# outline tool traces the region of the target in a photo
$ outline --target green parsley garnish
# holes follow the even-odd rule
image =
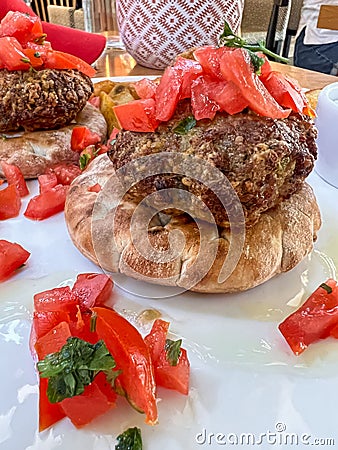
[[[129,428],[118,436],[117,438],[117,442],[118,442],[115,447],[115,450],[142,450],[143,447],[142,444],[141,430],[137,427],[133,427],[135,428]]]
[[[166,339],[165,349],[166,351],[166,358],[170,364],[171,366],[175,366],[178,364],[178,360],[181,353],[181,349],[182,339],[175,341],[168,339]]]
[[[113,358],[110,354],[104,342],[101,340],[95,344],[91,344],[83,340],[76,337],[70,337],[60,351],[48,355],[41,361],[37,362],[37,367],[42,378],[49,378],[47,393],[48,398],[51,403],[55,403],[74,396],[79,395],[84,392],[85,386],[89,385],[100,371],[108,371],[116,366]]]
[[[242,48],[247,49],[251,57],[251,61],[257,74],[260,74],[260,69],[264,62],[264,59],[260,57],[254,52],[261,52],[281,62],[288,63],[289,60],[271,51],[266,48],[264,43],[262,42],[252,44],[247,42],[246,40],[234,34],[229,25],[225,20],[223,33],[219,36],[219,47],[225,46],[235,48]]]
[[[181,121],[173,128],[173,132],[176,134],[183,135],[187,134],[191,129],[195,127],[196,123],[196,119],[191,115],[189,116],[188,116]]]

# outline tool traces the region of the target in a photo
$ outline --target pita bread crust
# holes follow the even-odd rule
[[[78,115],[74,123],[56,130],[49,130],[28,132],[24,132],[22,136],[5,139],[0,139],[0,161],[4,161],[18,166],[26,179],[35,178],[39,175],[45,172],[47,168],[61,162],[69,163],[78,161],[79,157],[78,153],[71,150],[70,144],[72,131],[75,126],[87,126],[90,130],[99,134],[102,138],[106,138],[107,128],[106,121],[98,109],[88,103],[85,107]],[[0,164],[0,177],[4,177]]]
[[[237,265],[231,274],[225,281],[219,282],[220,270],[229,252],[231,235],[229,229],[222,229],[206,225],[201,247],[199,230],[195,222],[184,215],[172,217],[163,225],[156,215],[148,227],[149,242],[157,249],[168,251],[170,233],[175,248],[176,234],[172,235],[173,230],[179,231],[185,236],[185,244],[180,255],[164,263],[157,260],[159,253],[149,254],[146,259],[137,249],[131,237],[130,221],[135,211],[136,205],[126,201],[116,204],[120,194],[112,163],[105,154],[94,160],[86,171],[72,183],[66,202],[65,217],[71,239],[80,252],[107,271],[118,272],[142,280],[164,285],[186,287],[193,291],[207,293],[221,293],[243,291],[259,285],[279,273],[288,271],[294,267],[312,250],[314,241],[321,224],[320,212],[312,189],[306,182],[298,192],[278,206],[262,214],[256,225],[246,229],[245,242]],[[191,280],[199,276],[199,270],[204,270],[209,261],[213,262],[206,276],[195,285],[191,287]],[[136,220],[136,230],[146,223],[147,211],[143,210],[141,214]],[[100,193],[91,192],[87,189],[97,183],[103,188]],[[198,254],[200,259],[197,264]]]

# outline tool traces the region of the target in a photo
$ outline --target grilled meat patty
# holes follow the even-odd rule
[[[29,132],[40,129],[53,129],[68,125],[84,107],[92,92],[93,86],[90,78],[77,70],[61,70],[51,69],[23,71],[8,71],[3,68],[0,72],[0,132],[16,131],[22,128]]]
[[[258,219],[261,213],[275,206],[298,190],[313,168],[317,153],[315,140],[316,130],[310,117],[292,114],[286,119],[278,120],[260,116],[250,111],[232,115],[218,113],[213,120],[202,120],[197,122],[196,126],[184,135],[175,134],[173,130],[181,120],[191,114],[189,103],[184,101],[180,103],[176,113],[172,120],[162,125],[153,133],[120,132],[109,154],[116,171],[128,163],[133,162],[133,169],[128,168],[124,174],[126,183],[131,185],[136,173],[148,162],[143,160],[137,167],[137,158],[162,152],[171,152],[172,158],[161,167],[160,154],[155,169],[161,168],[160,174],[147,177],[129,190],[127,198],[136,202],[154,192],[170,188],[179,189],[174,191],[168,191],[168,195],[159,195],[157,204],[156,195],[151,198],[153,206],[162,209],[166,200],[171,215],[174,211],[175,204],[180,201],[178,210],[182,210],[182,191],[190,191],[193,195],[186,205],[191,215],[209,221],[206,206],[210,210],[218,226],[230,226],[226,210],[239,207],[229,202],[225,209],[215,193],[221,187],[218,183],[224,184],[224,180],[210,179],[210,171],[208,163],[199,174],[200,179],[208,182],[202,183],[189,176],[193,160],[187,159],[186,175],[175,172],[176,154],[190,155],[207,162],[218,169],[226,176],[241,202],[246,224],[253,225]],[[205,207],[201,208],[201,199]]]

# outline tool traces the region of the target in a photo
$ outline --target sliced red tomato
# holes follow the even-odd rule
[[[222,75],[226,81],[230,81],[237,86],[248,103],[249,107],[258,114],[275,119],[279,119],[288,117],[290,113],[290,109],[283,109],[275,100],[268,91],[260,79],[254,72],[252,67],[249,53],[245,49],[237,48],[229,52],[224,52],[221,57],[220,62],[220,68]]]
[[[6,163],[7,162],[2,161],[1,164],[2,169],[5,176],[9,185],[15,185],[18,191],[20,196],[23,197],[29,194],[29,191],[26,183],[20,168],[14,165]]]
[[[15,185],[9,185],[5,188],[0,190],[0,220],[4,220],[18,216],[20,211],[21,205],[21,198],[17,189]]]
[[[34,295],[34,308],[36,312],[64,311],[64,312],[76,314],[77,312],[77,300],[69,286],[55,288],[38,293]]]
[[[154,425],[157,421],[158,417],[155,393],[156,388],[154,379],[153,368],[149,351],[139,332],[125,319],[113,310],[101,307],[95,307],[91,310],[97,314],[96,330],[99,338],[103,340],[116,362],[116,369],[123,371],[118,377],[119,382],[129,401],[136,409],[145,413],[146,417],[146,423]]]
[[[39,190],[40,193],[43,193],[53,188],[58,184],[58,180],[56,175],[53,171],[49,173],[43,174],[38,176]]]
[[[154,81],[147,78],[144,78],[134,83],[133,84],[133,88],[134,87],[139,98],[142,99],[154,98],[155,96],[156,89],[158,84]]]
[[[12,37],[0,37],[0,60],[1,66],[11,71],[16,70],[28,70],[31,66],[29,61],[24,53],[21,45],[16,38]]]
[[[150,351],[154,367],[156,385],[175,390],[187,396],[189,389],[190,365],[186,350],[181,347],[181,352],[178,360],[177,365],[171,365],[167,358],[166,350],[165,348],[167,335],[169,327],[169,323],[158,318],[154,323],[150,332],[144,339]]]
[[[0,281],[3,281],[11,275],[20,267],[26,262],[30,255],[30,253],[17,243],[13,243],[6,240],[0,240]]]
[[[35,339],[37,340],[49,332],[54,328],[61,322],[70,322],[70,317],[69,312],[60,310],[54,311],[34,311],[33,316],[33,326],[35,334]]]
[[[124,104],[118,105],[114,107],[114,111],[121,127],[126,130],[132,131],[143,132],[151,132],[155,131],[159,123],[155,116],[155,103],[154,99],[142,99],[136,100]]]
[[[321,339],[328,337],[330,333],[338,323],[338,288],[337,283],[334,279],[329,279],[314,291],[301,307],[283,321],[278,328],[295,354],[299,355],[312,343]]]
[[[90,273],[85,273],[77,276],[77,278],[72,289],[72,292],[77,299],[77,300],[81,308],[91,308],[95,306],[101,305],[105,303],[110,299],[112,292],[113,286],[113,282],[109,276],[104,274]]]
[[[42,22],[38,16],[26,14],[18,11],[9,11],[6,16],[2,18],[0,26],[0,35],[3,36],[14,37],[23,45],[29,41],[33,41],[37,39],[40,39],[43,34]]]
[[[60,163],[48,169],[47,169],[46,173],[55,173],[57,180],[58,184],[66,185],[70,185],[74,179],[82,173],[78,165],[71,163]]]
[[[71,138],[71,148],[72,150],[80,153],[87,147],[98,143],[102,140],[98,133],[93,132],[85,126],[78,126],[73,128]]]
[[[231,52],[232,49],[225,47],[217,48],[213,46],[204,46],[195,50],[193,54],[194,54],[195,59],[199,62],[203,69],[204,74],[211,76],[213,78],[221,80],[223,79],[220,68],[220,58],[224,52]]]
[[[26,210],[24,213],[25,217],[29,218],[33,220],[43,220],[64,210],[66,196],[69,186],[58,185],[51,189],[32,198],[29,202]]]
[[[170,66],[166,68],[164,73],[156,90],[155,97],[156,107],[156,112],[155,116],[158,121],[168,121],[173,115],[177,106],[178,102],[180,98],[182,79],[180,74],[172,67]]]
[[[44,64],[44,68],[59,69],[74,69],[78,70],[83,73],[89,77],[94,77],[97,71],[87,63],[81,59],[73,55],[59,51],[53,50],[47,53]]]
[[[192,83],[191,90],[191,103],[193,114],[196,120],[205,119],[213,119],[217,111],[219,111],[220,107],[214,100],[212,100],[206,92],[206,82],[204,77],[201,76]]]
[[[100,387],[100,379],[97,380],[98,376],[94,378],[93,382],[84,388],[84,392],[80,395],[65,399],[60,402],[60,406],[66,415],[78,429],[91,422],[94,419],[107,412],[115,404],[112,402],[113,392],[112,390],[110,398],[108,398],[104,391]]]
[[[58,403],[50,403],[47,396],[48,380],[47,378],[40,378],[39,381],[39,431],[41,432],[63,419],[66,415]]]

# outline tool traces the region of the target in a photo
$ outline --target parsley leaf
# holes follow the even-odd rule
[[[182,339],[175,341],[168,339],[166,339],[165,349],[166,351],[166,358],[168,362],[169,362],[171,366],[175,366],[178,364],[178,360],[181,353],[181,349]]]
[[[129,428],[117,437],[118,442],[115,447],[115,450],[142,450],[143,447],[142,444],[141,430],[137,427],[133,427],[135,428]]]
[[[99,371],[109,370],[115,367],[115,362],[113,358],[110,354],[105,344],[102,340],[95,344],[91,344],[81,339],[74,337],[70,337],[60,351],[48,355],[36,364],[42,378],[49,378],[47,393],[48,398],[51,403],[59,402],[66,398],[69,398],[83,393],[85,386],[90,384]]]
[[[181,121],[173,128],[173,132],[176,134],[183,135],[187,134],[191,129],[195,127],[196,123],[196,119],[191,115],[189,116],[188,116]]]

